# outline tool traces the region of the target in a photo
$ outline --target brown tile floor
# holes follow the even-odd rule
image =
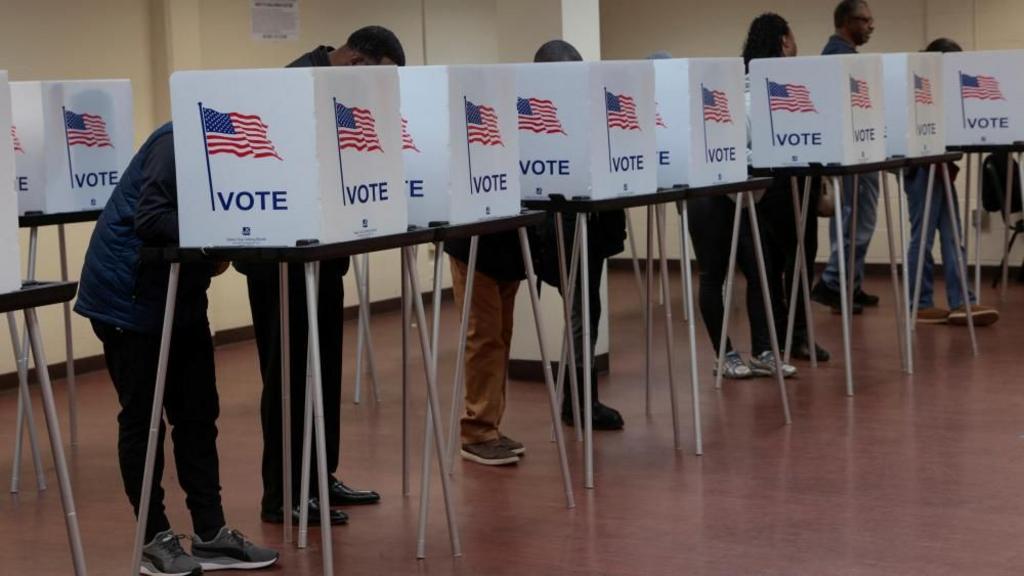
[[[693,456],[691,429],[685,431],[686,451],[673,452],[660,325],[653,416],[645,416],[642,391],[643,349],[631,275],[615,271],[611,281],[613,370],[603,395],[627,417],[625,432],[597,435],[597,490],[581,489],[581,447],[570,446],[579,507],[565,510],[540,385],[512,382],[505,432],[528,445],[529,455],[516,468],[494,469],[460,463],[456,487],[466,555],[454,561],[449,553],[437,481],[430,519],[429,560],[414,560],[417,499],[401,495],[398,315],[376,316],[374,330],[384,393],[382,404],[344,405],[342,477],[354,486],[378,488],[385,498],[380,506],[351,509],[351,525],[335,530],[336,573],[345,575],[702,574],[1020,574],[1024,563],[1024,495],[1024,379],[1019,358],[1024,288],[1014,286],[999,325],[978,331],[983,356],[972,360],[965,328],[921,326],[916,377],[901,375],[889,289],[883,278],[872,278],[869,288],[883,297],[883,306],[856,319],[853,346],[857,361],[857,398],[843,397],[842,363],[834,361],[813,372],[805,365],[790,386],[795,424],[783,427],[776,389],[769,379],[726,384],[721,392],[713,391],[707,337],[700,326],[702,404],[706,454]],[[277,574],[320,574],[318,532],[306,552],[280,546],[281,528],[261,524],[258,517],[260,437],[257,410],[259,385],[252,342],[220,348],[217,359],[222,403],[220,444],[225,505],[230,522],[254,538],[284,550]],[[134,528],[116,466],[115,396],[104,372],[81,376],[81,442],[73,457],[74,483],[91,574],[124,573]],[[0,498],[0,574],[69,575],[70,565],[52,464],[47,465],[51,489],[37,494],[26,458],[22,496]],[[0,481],[6,490],[10,467],[15,394],[0,394]],[[818,306],[815,314],[820,333],[835,357],[840,350],[838,318]],[[165,479],[173,522],[180,531],[190,527],[171,467]],[[350,400],[355,333],[353,323],[346,330],[346,398]],[[442,352],[442,374],[451,374],[455,349],[448,338]],[[416,437],[422,428],[421,378],[416,377]],[[678,341],[679,374],[686,374],[685,339]],[[456,317],[449,303],[444,319],[453,335]],[[684,392],[681,407],[689,425],[689,394]],[[414,375],[422,374],[414,351]]]

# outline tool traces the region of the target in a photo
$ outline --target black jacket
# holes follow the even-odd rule
[[[329,46],[322,45],[309,52],[304,54],[287,66],[288,68],[319,67],[330,66],[329,53],[335,49]],[[269,281],[275,281],[278,268],[277,264],[234,262],[234,267],[244,275],[258,275],[265,278]],[[348,270],[350,261],[348,257],[321,262],[321,274],[333,274],[344,275]]]
[[[499,282],[506,282],[519,281],[526,278],[521,249],[519,244],[518,231],[514,230],[479,236],[476,270]],[[470,241],[469,237],[446,242],[444,249],[446,253],[464,263],[468,263]],[[535,245],[531,245],[532,253]]]
[[[853,54],[857,53],[856,47],[843,38],[838,35],[832,35],[828,41],[822,52],[822,55],[830,55]]]

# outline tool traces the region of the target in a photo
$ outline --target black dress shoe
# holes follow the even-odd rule
[[[320,508],[318,498],[310,498],[308,505],[308,525],[313,526],[320,525]],[[263,522],[275,524],[282,524],[284,520],[282,510],[278,509],[273,511],[264,510],[261,514],[261,518]],[[345,525],[348,521],[348,515],[342,511],[336,510],[329,510],[329,516],[331,525]],[[300,510],[298,504],[291,509],[292,524],[299,524]]]
[[[807,340],[795,340],[792,347],[791,356],[796,359],[803,360],[811,360],[809,345]],[[826,362],[830,360],[830,354],[827,350],[816,344],[815,346],[816,350],[817,361],[822,362]]]
[[[854,292],[854,296],[853,300],[855,304],[859,304],[863,306],[870,307],[879,306],[879,297],[875,295],[867,293],[860,289],[858,289]]]
[[[616,410],[599,402],[592,404],[592,425],[594,430],[610,431],[621,430],[624,426],[624,421],[620,413]],[[565,424],[572,426],[573,424],[572,414],[563,409],[562,414],[562,419]],[[581,419],[583,414],[581,409]]]
[[[374,504],[380,502],[380,496],[377,492],[369,490],[356,490],[351,488],[332,476],[329,479],[329,488],[330,502],[331,506]]]

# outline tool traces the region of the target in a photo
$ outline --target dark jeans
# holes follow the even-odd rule
[[[803,303],[803,288],[799,283],[797,299],[790,303],[789,298],[798,254],[796,229],[797,223],[793,206],[789,180],[774,185],[757,205],[768,266],[769,283],[774,303],[781,303],[774,310],[788,313],[790,306],[795,306],[794,341],[807,340],[807,320]],[[815,257],[818,243],[816,210],[820,195],[820,183],[816,178],[811,187],[807,221],[804,230],[805,259],[802,265],[808,272],[809,281],[813,282]],[[777,313],[776,320],[780,342],[784,343],[785,336],[786,316],[780,318]],[[802,181],[798,180],[800,184],[799,200],[803,202],[803,190]]]
[[[171,343],[164,400],[164,412],[170,425],[178,480],[186,495],[186,504],[191,514],[194,532],[205,539],[216,533],[225,523],[220,494],[218,454],[216,444],[219,401],[216,385],[212,340],[207,323],[175,326]],[[137,515],[140,500],[161,336],[128,331],[94,320],[91,325],[103,344],[106,363],[120,402],[118,448],[119,462],[125,491]],[[164,506],[164,493],[161,484],[164,462],[163,452],[165,425],[161,419],[146,533],[147,543],[159,532],[170,529]]]
[[[247,283],[263,383],[261,402],[261,421],[264,443],[262,462],[263,493],[262,510],[269,512],[281,509],[283,498],[283,479],[280,332],[278,273],[277,265],[255,267],[247,273]],[[325,440],[329,474],[334,474],[338,467],[340,443],[341,370],[343,284],[341,270],[334,262],[323,262],[319,271],[318,314],[325,426]],[[304,269],[302,264],[289,265],[289,306],[291,429],[293,505],[299,500],[307,361],[307,316]],[[315,435],[311,457],[311,494],[315,495],[317,469]]]
[[[717,354],[722,330],[724,311],[723,290],[728,272],[728,264],[735,205],[732,199],[725,197],[708,197],[689,200],[688,210],[690,234],[699,269],[699,302],[701,314]],[[751,352],[754,356],[771,349],[766,310],[764,306],[752,236],[746,213],[741,216],[740,236],[737,251],[737,265],[747,279],[746,302],[751,334]],[[726,352],[733,350],[731,341],[726,340]]]

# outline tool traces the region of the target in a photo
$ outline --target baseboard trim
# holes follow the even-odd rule
[[[621,271],[625,270],[632,271],[633,266],[631,257],[608,258],[608,269]],[[886,262],[869,262],[865,264],[867,274],[877,275],[889,275],[890,264]],[[1001,265],[988,264],[982,266],[982,274],[1001,274]],[[670,258],[666,260],[670,271],[678,272],[682,266],[679,258]],[[1011,281],[1023,274],[1021,266],[1010,265],[1009,272]],[[825,262],[817,262],[814,267],[817,275],[825,268]],[[640,271],[646,271],[646,261],[643,257],[637,261]],[[935,263],[936,274],[941,274],[943,264]],[[692,266],[695,270],[699,267],[694,259]],[[655,272],[661,264],[655,262]],[[971,269],[973,274],[973,266]]]

